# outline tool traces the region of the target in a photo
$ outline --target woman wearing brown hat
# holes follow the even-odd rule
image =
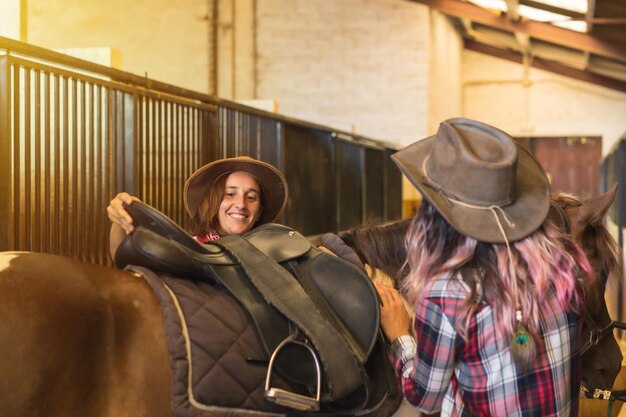
[[[580,384],[580,363],[577,353],[583,303],[577,272],[581,279],[589,279],[591,268],[585,256],[570,239],[545,220],[549,209],[549,183],[543,170],[533,157],[507,134],[491,126],[467,119],[451,119],[442,123],[435,135],[413,144],[393,155],[394,161],[425,198],[407,234],[408,264],[411,270],[401,287],[415,313],[413,328],[418,342],[410,335],[411,322],[398,292],[388,287],[378,286],[382,301],[381,324],[392,345],[397,377],[407,400],[424,412],[440,411],[444,416],[574,416],[578,414],[578,391]]]
[[[244,156],[217,160],[203,166],[193,173],[186,182],[183,193],[185,206],[190,218],[189,231],[201,242],[208,242],[230,234],[242,234],[259,225],[273,221],[280,215],[286,204],[288,193],[287,183],[282,173],[272,165],[249,157]],[[120,193],[112,200],[107,208],[108,215],[112,223],[110,238],[110,249],[112,257],[126,234],[132,233],[134,229],[131,218],[124,208],[122,203],[131,204],[135,198],[127,193]]]

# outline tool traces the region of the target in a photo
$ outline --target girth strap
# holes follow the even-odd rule
[[[294,277],[275,261],[264,254],[242,237],[235,235],[230,235],[213,242],[229,252],[240,264],[252,283],[264,297],[268,303],[272,304],[290,320],[297,325],[314,346],[318,353],[328,380],[329,397],[330,401],[342,398],[351,393],[363,384],[365,372],[363,365],[357,361],[346,342],[335,328],[324,318]]]

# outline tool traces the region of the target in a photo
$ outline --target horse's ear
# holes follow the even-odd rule
[[[578,223],[583,225],[596,224],[602,224],[607,213],[615,198],[618,186],[616,182],[607,192],[596,197],[589,199],[581,206],[577,208],[575,216]]]

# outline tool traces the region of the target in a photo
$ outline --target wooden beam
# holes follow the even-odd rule
[[[554,6],[544,3],[538,1],[528,0],[519,0],[520,4],[527,6],[566,16],[576,20],[585,20],[586,14],[575,11]]]
[[[520,20],[521,19],[521,15],[519,13],[519,4],[520,4],[518,0],[505,0],[507,7],[507,15],[511,21],[516,22]]]
[[[593,26],[593,22],[589,21],[595,14],[595,0],[587,0],[587,4],[588,6],[587,11],[585,17],[587,24],[587,33],[592,33]],[[591,54],[587,51],[585,51],[585,57],[586,65],[588,66],[591,58]]]
[[[584,70],[580,70],[552,61],[536,57],[533,57],[531,64],[532,67],[590,83],[622,92],[626,92],[626,82],[607,77]],[[495,47],[471,40],[465,38],[464,43],[465,49],[485,54],[517,63],[523,65],[523,55],[516,52]]]
[[[467,19],[508,32],[521,32],[535,38],[570,48],[587,51],[602,56],[626,62],[626,43],[598,38],[591,35],[560,28],[550,24],[529,20],[513,22],[505,16],[499,16],[473,4],[457,0],[411,0],[417,3],[428,6],[450,16]]]
[[[514,23],[519,21],[523,18],[520,14],[519,9],[520,4],[519,0],[506,0],[507,10],[506,14],[510,21],[514,22]],[[514,32],[514,36],[519,46],[517,49],[521,51],[525,54],[529,53],[530,45],[530,36],[527,34],[518,31]]]
[[[586,19],[589,25],[590,23],[603,25],[626,25],[626,18],[589,18],[591,19]],[[574,20],[576,19],[571,19]],[[580,19],[583,20],[585,19]]]
[[[590,21],[595,15],[596,0],[588,0],[588,8],[586,16],[587,22],[587,30],[588,34],[593,32],[593,28],[594,22]]]

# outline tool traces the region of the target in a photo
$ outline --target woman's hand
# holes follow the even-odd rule
[[[410,334],[411,318],[407,311],[404,303],[400,294],[395,288],[382,284],[375,284],[381,299],[381,327],[387,338],[392,342],[401,336]]]
[[[108,217],[114,225],[121,227],[126,235],[130,234],[134,231],[134,227],[132,223],[132,218],[124,208],[123,203],[130,205],[135,200],[140,201],[136,198],[127,193],[123,192],[116,195],[116,197],[112,200],[107,208]]]

